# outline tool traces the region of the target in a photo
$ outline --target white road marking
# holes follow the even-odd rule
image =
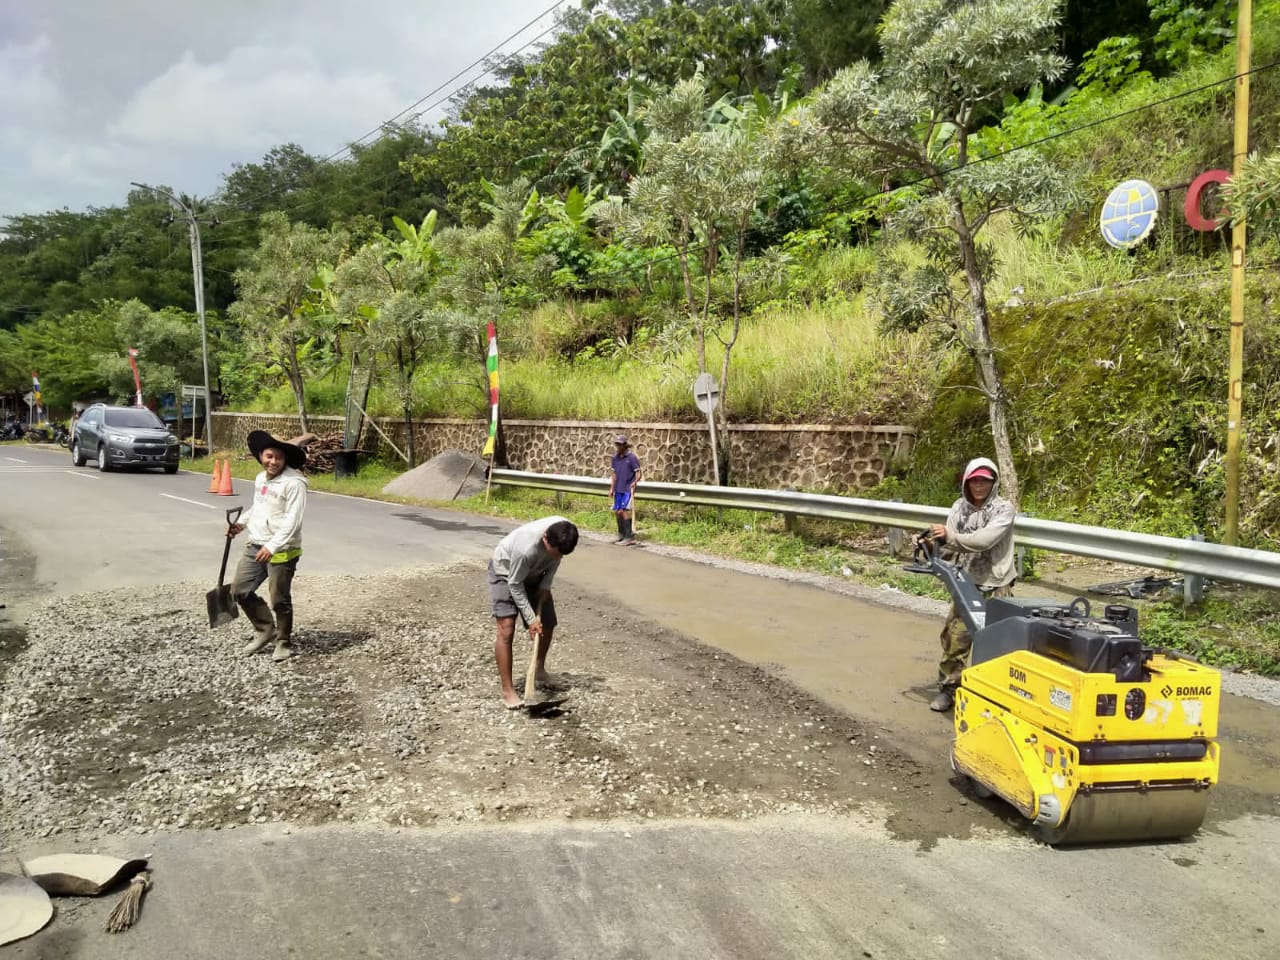
[[[11,457],[6,457],[6,459],[16,463],[21,463],[26,464],[28,461],[17,458]]]
[[[62,470],[61,472],[71,475],[83,478],[92,479],[96,481],[102,479],[99,475],[76,470]]]
[[[64,468],[53,466],[22,466],[0,465],[0,473],[15,475],[25,475],[43,473],[54,473],[71,472]]]
[[[194,505],[209,509],[218,509],[215,505],[195,501],[182,497],[165,493],[162,493],[161,496],[171,499]]]

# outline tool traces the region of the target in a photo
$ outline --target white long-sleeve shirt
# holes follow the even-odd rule
[[[306,500],[307,482],[301,474],[288,466],[274,478],[268,479],[265,471],[260,472],[255,480],[254,497],[251,507],[240,519],[248,536],[248,542],[264,546],[273,554],[286,553],[296,555],[302,548],[302,523]]]

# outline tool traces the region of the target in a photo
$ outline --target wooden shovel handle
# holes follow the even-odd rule
[[[523,696],[526,703],[530,702],[536,692],[536,684],[537,652],[540,641],[540,636],[532,639],[529,665],[527,671]],[[540,599],[536,611],[536,620],[541,623],[542,608],[543,604]]]

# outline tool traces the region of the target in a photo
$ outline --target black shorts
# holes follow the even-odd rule
[[[498,619],[519,617],[524,625],[528,626],[510,594],[508,582],[495,573],[491,560],[488,567],[488,582],[493,616]],[[558,624],[553,598],[549,595],[543,604],[540,617],[544,627],[553,628]],[[525,582],[526,592],[536,611],[537,597],[541,587],[541,578]]]

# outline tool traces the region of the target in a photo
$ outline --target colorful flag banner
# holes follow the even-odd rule
[[[37,420],[41,419],[42,401],[41,388],[36,371],[33,371],[32,378],[33,386],[32,391]]]
[[[499,386],[498,365],[498,353],[495,324],[491,321],[487,323],[488,343],[488,353],[486,363],[490,390],[491,418],[488,437],[481,456],[493,456],[495,451],[496,437],[498,421]]]

